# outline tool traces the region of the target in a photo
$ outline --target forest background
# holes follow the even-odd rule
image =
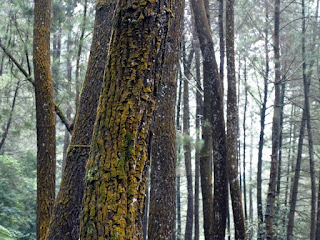
[[[237,81],[237,101],[239,121],[237,131],[237,162],[247,239],[262,238],[268,215],[268,187],[273,160],[273,141],[274,109],[279,109],[279,145],[276,169],[274,232],[278,239],[286,239],[289,231],[298,239],[317,239],[315,235],[320,233],[320,206],[319,147],[320,143],[319,132],[320,69],[319,62],[319,1],[282,1],[280,9],[279,43],[280,59],[275,52],[275,13],[277,2],[240,0],[235,2],[234,11],[235,74]],[[35,91],[32,83],[33,69],[33,22],[34,4],[29,1],[2,0],[0,4],[0,93],[0,239],[36,239],[37,148]],[[175,217],[175,239],[190,237],[190,227],[187,215],[191,210],[191,239],[204,239],[204,221],[200,183],[200,149],[204,148],[203,130],[205,126],[203,113],[197,109],[204,96],[203,77],[204,63],[198,39],[197,19],[193,15],[194,9],[187,0],[185,7],[181,44],[180,68],[177,78],[177,147],[176,171],[177,207]],[[53,0],[50,46],[51,68],[53,83],[54,100],[56,107],[56,180],[55,189],[58,194],[63,170],[65,166],[72,125],[80,99],[80,95],[87,68],[93,32],[96,2],[92,0],[74,1]],[[225,46],[228,35],[226,28],[226,2],[221,1],[203,1],[206,8],[219,67],[220,78],[223,82],[225,109],[228,105],[227,59]],[[226,238],[234,238],[234,225],[230,198]],[[188,149],[190,149],[190,162],[186,161]],[[274,98],[277,91],[279,100],[276,105]],[[190,209],[190,200],[194,206]]]

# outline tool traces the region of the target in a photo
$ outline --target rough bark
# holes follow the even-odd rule
[[[295,167],[295,171],[292,188],[291,189],[290,198],[289,203],[290,201],[290,210],[288,218],[287,233],[287,240],[293,240],[294,238],[293,232],[294,226],[294,218],[296,206],[298,191],[298,187],[300,175],[301,162],[302,158],[302,153],[303,141],[305,132],[306,112],[307,111],[303,110],[302,118],[300,127],[300,131],[298,143],[298,147],[297,158]]]
[[[98,107],[96,123],[94,128],[90,155],[86,170],[85,183],[86,181],[81,222],[81,239],[143,239],[141,223],[144,206],[145,183],[148,160],[147,148],[148,136],[154,110],[156,90],[160,80],[164,62],[168,28],[174,16],[171,7],[175,5],[176,1],[130,1],[120,0],[117,5],[115,15],[113,29],[105,72],[104,81]]]
[[[218,17],[219,27],[219,34],[220,58],[220,77],[222,89],[223,95],[224,93],[224,66],[225,52],[225,48],[224,29],[224,18],[223,20],[224,12],[224,2],[223,0],[219,0],[219,13]]]
[[[33,46],[33,56],[35,83],[36,110],[37,130],[37,240],[44,239],[48,230],[51,215],[55,198],[55,182],[56,160],[55,116],[54,111],[53,83],[51,77],[50,64],[50,35],[51,13],[51,0],[35,0],[34,17]]]
[[[74,128],[70,145],[67,153],[66,166],[62,179],[59,191],[54,208],[53,216],[50,223],[50,228],[47,239],[72,239],[76,240],[79,238],[80,218],[84,188],[85,166],[89,156],[90,146],[95,119],[97,110],[98,102],[103,80],[103,75],[107,58],[108,48],[112,24],[111,20],[113,16],[116,1],[101,0],[97,0],[96,5],[96,13],[94,30],[87,71],[80,99],[80,104],[76,115]]]
[[[246,175],[246,117],[248,101],[247,80],[247,64],[245,60],[244,72],[244,76],[245,96],[244,108],[243,117],[243,161],[242,159],[243,165],[243,190],[244,208],[245,220],[249,219],[248,218],[247,205],[247,194]]]
[[[274,51],[275,73],[275,90],[274,109],[272,127],[272,145],[271,162],[269,184],[268,189],[266,211],[265,215],[266,223],[266,239],[274,240],[274,231],[273,227],[274,215],[275,199],[277,179],[278,169],[278,155],[279,149],[280,127],[280,119],[281,101],[280,84],[281,86],[280,77],[280,41],[279,36],[280,14],[280,0],[276,0],[275,3],[274,29]]]
[[[177,74],[179,58],[181,28],[184,5],[184,1],[178,0],[173,10],[177,17],[173,21],[168,31],[166,47],[165,51],[166,59],[163,68],[161,80],[158,85],[158,94],[155,107],[152,131],[153,133],[151,155],[151,179],[150,202],[149,212],[148,239],[173,239],[174,235],[175,214],[176,202],[176,144],[175,111],[177,83]]]
[[[243,213],[243,209],[241,195],[240,185],[238,175],[237,150],[238,115],[237,94],[237,86],[235,74],[235,64],[234,41],[234,0],[226,0],[226,45],[227,67],[228,93],[227,91],[227,147],[228,169],[228,173],[231,198],[232,203],[233,215],[235,227],[235,239],[246,239],[245,221]]]

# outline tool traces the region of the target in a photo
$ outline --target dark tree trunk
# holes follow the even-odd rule
[[[265,118],[266,116],[266,109],[268,94],[268,89],[269,67],[269,59],[268,40],[269,36],[268,32],[268,28],[266,25],[265,30],[265,51],[266,55],[265,64],[266,64],[264,80],[264,95],[260,116],[260,135],[259,142],[258,157],[257,184],[257,202],[258,224],[258,240],[263,240],[264,236],[264,231],[262,225],[264,221],[263,217],[262,194],[262,158],[264,143]],[[265,23],[267,24],[269,20],[268,11],[268,3],[265,3],[266,13],[265,19]]]
[[[86,183],[81,221],[81,239],[143,239],[141,221],[144,207],[145,183],[148,161],[148,136],[155,105],[157,86],[161,83],[166,57],[168,27],[173,19],[168,11],[177,17],[175,11],[169,6],[175,6],[176,2],[162,1],[164,2],[128,1],[120,0],[117,5],[114,21],[115,22],[110,43],[110,49],[106,66],[103,87],[99,102],[95,127],[93,133],[90,156],[87,164],[85,179]]]
[[[266,239],[274,240],[274,228],[273,230],[275,199],[276,189],[278,169],[278,153],[279,149],[280,127],[280,117],[281,101],[280,84],[281,86],[280,77],[280,41],[279,37],[280,15],[280,0],[276,0],[275,3],[274,29],[274,51],[275,73],[275,89],[274,112],[272,126],[272,145],[271,162],[269,184],[267,198],[267,203],[265,216],[266,222]]]
[[[79,77],[80,73],[80,63],[82,52],[83,44],[84,40],[84,36],[86,28],[87,14],[88,0],[84,0],[84,10],[82,22],[81,27],[81,32],[79,40],[79,45],[77,53],[76,64],[75,77],[76,81],[75,85],[76,91],[75,101],[76,105],[76,109],[78,109],[80,92],[80,81]]]
[[[185,43],[183,47],[184,67],[184,74],[185,76],[183,82],[183,129],[184,145],[183,143],[184,152],[185,166],[187,181],[187,193],[188,197],[187,206],[187,213],[185,231],[185,240],[192,240],[193,229],[194,209],[193,196],[193,186],[192,173],[191,154],[190,131],[190,120],[189,97],[189,80],[191,76],[190,70],[192,61],[194,54],[194,50],[192,47],[187,60],[186,54]]]
[[[304,96],[305,104],[306,118],[308,137],[308,146],[310,162],[310,167],[311,189],[311,213],[310,218],[311,216],[310,227],[310,240],[315,240],[316,228],[316,187],[315,178],[314,161],[313,138],[312,139],[311,123],[310,104],[309,100],[310,88],[310,77],[309,79],[306,72],[307,70],[306,57],[305,36],[306,31],[305,8],[305,2],[306,1],[302,0],[302,59],[303,61],[302,66],[303,74]]]
[[[226,223],[228,204],[228,192],[226,140],[224,115],[222,90],[217,63],[215,57],[214,46],[208,21],[206,17],[204,5],[203,1],[192,0],[191,2],[195,18],[195,24],[199,38],[201,51],[203,56],[204,82],[204,125],[207,122],[211,124],[211,127],[214,134],[210,134],[213,140],[214,177],[214,184],[213,219],[213,230],[212,237],[207,239],[223,239],[225,236]],[[204,207],[204,216],[209,212],[210,214],[210,208],[205,208],[211,199],[204,194],[203,195]],[[206,167],[207,172],[210,167],[210,160],[200,165],[200,168]],[[204,178],[204,182],[209,180],[208,175],[203,174],[200,178]],[[206,190],[212,191],[203,186],[202,190],[203,194]],[[202,131],[207,131],[204,127]],[[202,168],[200,173],[203,173]]]
[[[228,171],[229,182],[232,205],[234,222],[235,226],[235,239],[246,239],[245,221],[243,213],[243,209],[241,197],[241,193],[239,180],[238,175],[237,150],[238,115],[237,94],[237,87],[235,73],[235,65],[234,42],[234,0],[226,0],[226,45],[227,67],[228,90],[227,97],[227,143]]]
[[[53,84],[51,76],[50,63],[50,36],[51,14],[51,0],[35,0],[34,17],[33,46],[33,56],[35,83],[36,110],[37,128],[37,240],[44,240],[48,229],[51,215],[55,198],[55,184],[56,162],[56,153],[55,120],[54,107]]]
[[[177,150],[177,152],[178,156],[176,166],[177,164],[177,177],[176,202],[177,207],[176,208],[176,228],[177,226],[176,235],[176,240],[180,240],[181,232],[181,200],[180,195],[181,187],[181,183],[180,158],[181,150],[180,145]],[[178,132],[181,132],[180,119],[181,106],[182,90],[182,78],[181,73],[180,71],[179,82],[178,96],[177,105],[176,126]]]
[[[298,187],[300,175],[301,162],[302,158],[302,153],[303,141],[305,132],[306,112],[307,111],[303,110],[302,118],[300,127],[300,131],[298,143],[298,150],[294,176],[293,183],[290,195],[290,210],[288,218],[287,233],[287,240],[293,240],[294,238],[293,232],[294,226],[294,218],[297,199],[298,191]]]
[[[200,92],[199,89],[202,89],[201,84],[200,61],[200,52],[199,43],[197,39],[196,41],[195,48],[195,55],[196,77],[196,84],[197,88],[196,95],[196,142],[195,165],[195,236],[194,240],[199,240],[200,236],[200,221],[199,208],[200,202],[199,204],[200,186],[200,145],[200,134],[201,130],[200,127],[202,112],[202,97]]]
[[[245,95],[244,109],[243,118],[243,192],[244,204],[244,208],[245,220],[249,219],[248,218],[247,207],[247,199],[246,172],[246,116],[248,101],[247,82],[247,65],[245,60],[244,73],[244,77]]]
[[[8,135],[9,131],[12,121],[13,114],[16,102],[17,94],[18,96],[18,91],[20,86],[20,82],[18,82],[15,90],[11,106],[11,108],[7,122],[6,126],[2,135],[2,137],[0,141],[0,152],[4,144],[6,139]]]
[[[66,167],[62,179],[59,192],[55,203],[53,216],[50,223],[50,228],[47,239],[52,240],[58,239],[79,240],[80,217],[84,188],[85,168],[89,155],[91,139],[96,115],[99,97],[103,80],[103,75],[107,58],[108,48],[112,22],[111,20],[113,16],[116,1],[101,0],[97,0],[95,23],[93,37],[86,76],[82,92],[80,99],[80,103],[75,120],[75,124],[66,160]]]
[[[180,40],[182,20],[184,5],[184,1],[177,1],[175,7],[174,11],[178,17],[174,19],[168,31],[166,49],[165,48],[166,61],[163,67],[162,79],[158,86],[158,96],[156,100],[152,130],[153,134],[152,140],[151,161],[151,180],[150,201],[148,231],[148,239],[174,239],[175,212],[176,204],[176,147],[175,110],[177,83],[176,79],[180,52],[179,46]]]

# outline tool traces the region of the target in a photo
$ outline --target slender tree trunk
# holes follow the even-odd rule
[[[261,110],[260,117],[260,135],[259,142],[258,157],[257,184],[257,202],[258,224],[258,240],[263,240],[264,236],[264,231],[262,227],[262,225],[264,221],[263,216],[262,193],[262,163],[263,163],[262,159],[264,143],[265,118],[266,114],[266,110],[268,94],[268,89],[269,67],[269,59],[268,40],[269,36],[268,32],[268,28],[266,25],[265,30],[265,54],[266,52],[265,59],[265,64],[266,64],[264,80],[264,97]],[[265,3],[266,13],[265,20],[266,24],[267,24],[269,20],[268,11],[268,3]]]
[[[37,130],[37,240],[44,240],[48,229],[51,215],[55,198],[55,183],[56,161],[56,149],[55,126],[54,101],[53,92],[53,85],[50,68],[50,35],[51,13],[51,0],[35,0],[34,17],[33,48],[33,56],[35,83],[36,108]]]
[[[241,197],[240,183],[239,183],[237,163],[237,142],[238,120],[237,90],[235,74],[235,65],[234,42],[234,0],[226,0],[226,44],[227,66],[228,89],[227,110],[227,142],[228,146],[227,150],[228,162],[228,170],[229,182],[232,204],[233,214],[235,226],[235,239],[246,239],[245,221],[243,213],[243,209]]]
[[[80,63],[83,45],[84,40],[84,36],[86,28],[87,14],[88,0],[85,0],[84,3],[84,10],[82,22],[81,27],[81,32],[79,40],[79,46],[77,54],[76,63],[76,96],[75,101],[76,105],[76,109],[78,109],[80,92],[80,81],[79,77],[80,73]]]
[[[162,79],[158,86],[158,93],[154,115],[152,131],[153,132],[151,156],[151,180],[150,203],[148,230],[148,239],[174,239],[175,212],[176,204],[176,144],[175,111],[177,84],[177,72],[180,53],[179,45],[180,41],[183,11],[184,7],[184,1],[177,1],[174,10],[177,16],[172,23],[168,31],[166,49],[165,48],[166,61],[163,66]]]
[[[95,23],[87,71],[80,99],[80,104],[75,119],[75,124],[66,160],[66,167],[62,179],[59,192],[55,203],[53,216],[50,223],[50,229],[46,240],[64,239],[73,240],[79,240],[80,216],[84,189],[85,167],[89,156],[90,146],[97,109],[99,97],[103,80],[103,75],[107,58],[108,48],[112,24],[111,20],[113,16],[116,1],[102,0],[97,0],[96,7],[96,12]]]
[[[184,62],[184,73],[185,77],[183,83],[183,121],[184,151],[185,165],[187,181],[187,190],[188,194],[187,213],[185,231],[185,240],[192,240],[193,228],[194,211],[193,194],[193,190],[192,169],[191,159],[190,126],[190,120],[189,97],[189,85],[188,81],[189,81],[191,75],[190,73],[190,69],[194,53],[194,49],[192,49],[187,60],[186,57],[185,43],[183,48]]]
[[[248,219],[247,204],[247,199],[246,172],[246,116],[248,100],[247,97],[248,93],[247,92],[247,65],[245,60],[244,73],[244,77],[245,95],[244,109],[243,118],[243,188],[244,206],[244,212],[246,221]]]
[[[280,78],[280,43],[279,36],[280,14],[280,0],[275,0],[274,35],[274,50],[275,72],[275,89],[274,112],[272,126],[272,147],[271,160],[270,175],[268,191],[267,198],[267,203],[265,216],[266,220],[266,239],[274,240],[274,228],[273,230],[274,215],[275,199],[277,179],[278,169],[278,155],[279,149],[280,127],[280,111],[281,107]]]
[[[219,0],[219,13],[218,17],[219,27],[219,37],[220,55],[220,77],[222,89],[223,94],[224,92],[224,67],[225,49],[224,30],[224,23],[223,19],[224,13],[224,2],[223,0]]]
[[[176,239],[180,240],[181,234],[181,201],[180,195],[181,187],[181,179],[180,160],[181,149],[179,145],[177,151],[178,156],[177,161],[177,179],[176,202],[177,207],[176,208],[176,220],[177,224]],[[181,132],[180,119],[181,106],[182,90],[182,75],[180,71],[179,82],[178,96],[177,105],[176,126],[178,132]]]
[[[302,58],[303,62],[302,66],[303,72],[304,96],[305,104],[306,118],[308,137],[308,146],[310,162],[310,167],[311,189],[311,207],[310,236],[310,240],[315,240],[316,228],[316,187],[315,178],[314,161],[313,138],[312,139],[311,123],[310,104],[309,100],[310,86],[310,79],[307,78],[306,70],[307,70],[306,58],[305,39],[306,26],[305,15],[305,2],[306,1],[302,0]]]
[[[201,130],[200,127],[202,112],[202,97],[200,91],[199,93],[199,89],[202,89],[201,85],[200,60],[200,49],[199,44],[197,39],[196,41],[195,48],[195,53],[196,75],[196,83],[197,87],[196,96],[196,142],[195,165],[195,236],[194,240],[199,240],[200,238],[200,219],[199,210],[200,202],[199,204],[200,186],[200,134]]]
[[[298,150],[294,176],[293,183],[290,195],[290,210],[288,218],[287,233],[287,240],[293,240],[294,238],[293,232],[294,226],[294,218],[297,199],[298,189],[299,180],[300,176],[300,172],[302,156],[302,152],[303,142],[305,131],[306,113],[305,108],[303,111],[301,123],[300,127],[300,131],[298,143]]]
[[[2,135],[2,138],[0,140],[0,152],[4,144],[6,139],[8,135],[9,131],[12,121],[13,114],[16,102],[17,97],[18,95],[18,91],[20,86],[20,82],[18,82],[15,90],[11,106],[11,108],[8,119],[4,132]]]
[[[143,239],[141,224],[141,218],[143,214],[146,172],[148,164],[147,143],[156,97],[156,88],[162,80],[161,76],[165,62],[167,45],[167,32],[172,20],[171,15],[177,16],[174,10],[169,6],[175,6],[176,2],[162,1],[164,2],[126,1],[120,0],[117,5],[114,21],[114,26],[111,39],[102,92],[100,97],[96,122],[93,133],[90,156],[86,169],[84,203],[81,221],[81,239]]]

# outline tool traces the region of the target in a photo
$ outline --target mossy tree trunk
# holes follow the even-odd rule
[[[165,55],[167,32],[171,21],[174,17],[172,7],[176,5],[176,1],[160,1],[150,0],[128,1],[120,0],[117,5],[105,74],[102,92],[100,97],[96,121],[93,133],[90,156],[87,164],[85,179],[86,183],[81,221],[81,239],[143,239],[141,223],[144,206],[145,182],[148,162],[147,145],[150,126],[154,110],[157,88],[162,74]]]
[[[53,84],[51,76],[50,63],[50,35],[51,13],[51,0],[35,0],[34,17],[33,48],[34,58],[33,56],[35,83],[36,109],[37,131],[37,239],[44,239],[47,232],[55,198],[56,147],[55,128],[54,100],[53,93]]]
[[[158,85],[158,93],[156,101],[152,131],[153,131],[151,157],[151,180],[150,201],[149,216],[148,239],[173,239],[174,237],[176,198],[176,145],[175,110],[177,83],[176,79],[179,59],[179,50],[182,20],[184,5],[184,0],[178,0],[172,11],[176,17],[170,26],[166,40],[165,50],[166,60],[163,66],[163,70],[161,80]]]
[[[226,0],[226,45],[227,67],[228,93],[227,91],[227,142],[228,146],[227,150],[228,164],[228,170],[229,182],[231,198],[235,228],[235,239],[246,239],[245,221],[242,203],[240,185],[238,176],[237,149],[238,121],[237,86],[236,88],[235,65],[234,40],[234,0]],[[245,161],[245,154],[242,160]],[[244,184],[244,190],[246,190],[245,187],[245,181]]]
[[[107,58],[108,48],[112,25],[112,19],[116,2],[115,0],[97,0],[96,5],[96,13],[93,37],[90,53],[87,71],[80,99],[80,103],[75,120],[75,123],[71,141],[67,154],[66,165],[59,190],[50,224],[50,229],[47,238],[48,240],[61,239],[75,240],[79,239],[80,225],[80,215],[84,188],[85,166],[88,160],[92,135],[97,109],[100,92],[102,87],[103,75]]]

